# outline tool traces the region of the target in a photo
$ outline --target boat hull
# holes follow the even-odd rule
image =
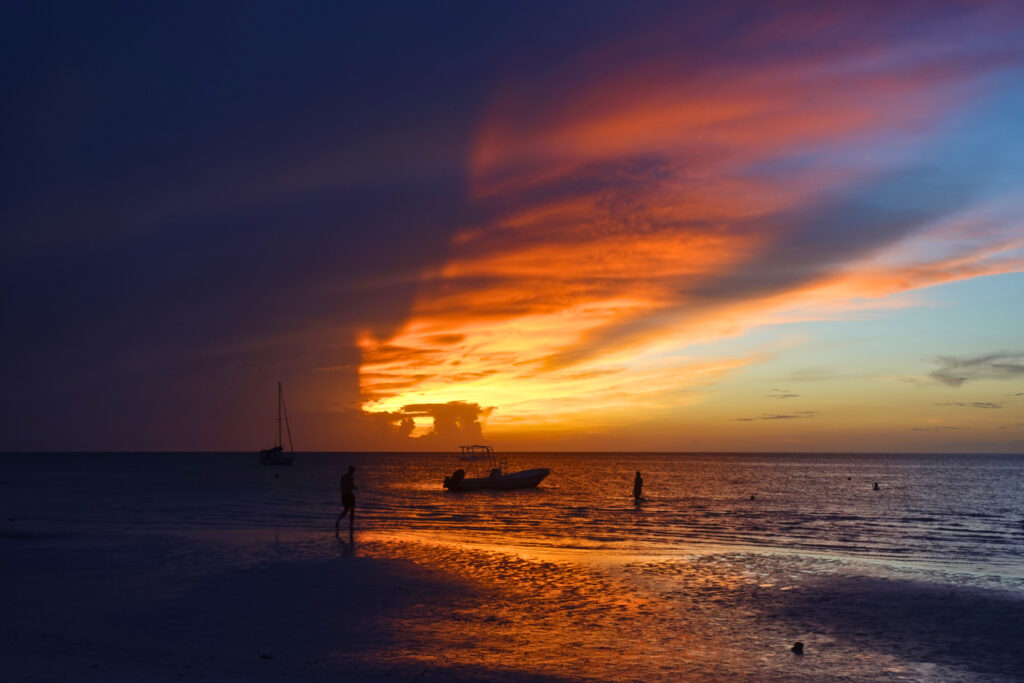
[[[260,462],[262,465],[275,466],[287,466],[292,465],[294,455],[290,453],[285,453],[278,447],[260,451]]]
[[[551,472],[546,468],[538,468],[503,475],[475,478],[464,478],[455,482],[450,477],[445,479],[444,487],[453,491],[496,490],[513,490],[538,487],[539,483]]]

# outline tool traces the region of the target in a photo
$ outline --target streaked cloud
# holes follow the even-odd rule
[[[777,389],[772,389],[771,393],[766,396],[768,398],[777,399],[781,400],[795,398],[799,398],[801,396],[798,394],[789,392],[785,390]]]
[[[1002,403],[984,402],[942,402],[934,404],[937,406],[944,407],[976,408],[981,409],[998,409],[1004,407]]]
[[[785,414],[773,413],[762,414],[758,417],[735,418],[731,421],[742,422],[767,421],[783,420],[806,419],[815,417],[819,414],[818,411],[800,411],[798,412]]]
[[[471,148],[469,185],[476,218],[455,235],[447,263],[425,277],[407,323],[390,339],[363,335],[363,408],[390,411],[407,402],[465,400],[500,407],[491,424],[505,426],[531,421],[568,427],[628,415],[663,415],[701,401],[718,381],[746,367],[771,360],[771,353],[699,358],[688,350],[773,325],[841,319],[916,306],[912,292],[944,283],[1024,269],[1024,245],[1011,212],[990,207],[983,174],[941,151],[944,132],[969,113],[967,104],[984,95],[988,83],[1021,59],[1021,46],[994,8],[959,9],[940,15],[888,10],[801,6],[801,12],[760,10],[718,45],[687,41],[694,17],[649,27],[523,80],[500,83]],[[740,420],[785,420],[814,415],[788,412]],[[419,350],[405,362],[388,356],[392,346]],[[428,375],[395,393],[394,378]],[[432,341],[446,334],[459,340],[448,345]]]
[[[802,368],[792,371],[784,380],[791,382],[822,382],[836,379],[842,376],[836,369],[824,367],[811,367],[807,368]]]
[[[1024,352],[999,352],[982,355],[966,357],[962,356],[940,356],[935,360],[938,367],[929,374],[932,378],[951,387],[959,387],[968,382],[987,380],[1005,380],[1016,379],[1024,376]]]

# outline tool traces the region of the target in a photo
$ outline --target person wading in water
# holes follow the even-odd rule
[[[640,503],[642,494],[643,482],[640,471],[636,471],[633,487],[633,496],[636,504]]]
[[[347,472],[340,477],[340,484],[341,498],[343,509],[337,519],[335,524],[336,530],[336,535],[338,534],[339,526],[342,519],[346,514],[350,514],[350,541],[352,540],[354,528],[354,515],[355,501],[354,492],[355,488],[354,481],[354,477],[355,467],[350,465]]]

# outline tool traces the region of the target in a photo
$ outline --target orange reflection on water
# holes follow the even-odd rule
[[[732,622],[729,631],[742,626],[743,613],[727,612],[724,602],[734,603],[737,591],[754,585],[751,577],[722,564],[682,560],[638,562],[618,553],[605,557],[593,551],[570,553],[556,549],[518,549],[502,546],[419,543],[401,543],[390,548],[426,568],[444,566],[447,574],[463,583],[444,597],[448,608],[428,615],[412,613],[395,621],[391,628],[403,635],[404,649],[367,653],[371,658],[383,656],[451,668],[470,666],[491,670],[573,678],[596,676],[604,680],[632,680],[640,670],[661,679],[717,659],[729,659],[732,640],[722,638],[721,622]]]

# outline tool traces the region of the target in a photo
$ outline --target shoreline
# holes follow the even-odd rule
[[[346,674],[348,680],[592,681],[707,679],[876,680],[939,678],[1010,681],[1024,666],[1024,593],[929,579],[909,571],[907,576],[871,576],[848,564],[734,551],[682,557],[578,561],[587,551],[546,556],[504,548],[485,548],[371,533],[351,547],[328,533],[277,534],[257,529],[239,534],[209,531],[192,534],[117,532],[66,536],[0,534],[5,560],[0,578],[8,588],[0,649],[6,668],[16,680],[187,680],[320,681]],[[797,639],[806,644],[806,655],[797,658],[788,648]]]

